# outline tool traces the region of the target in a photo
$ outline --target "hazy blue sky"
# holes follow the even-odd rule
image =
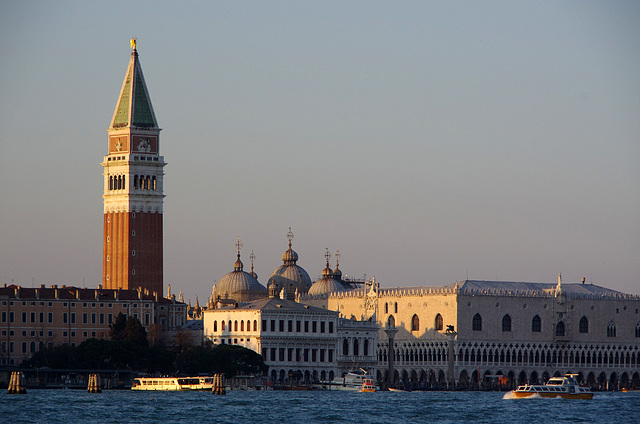
[[[290,226],[300,263],[315,281],[324,267],[324,250],[340,248],[342,273],[358,277],[375,275],[382,286],[442,285],[467,279],[554,282],[560,272],[567,283],[581,280],[632,293],[640,293],[640,2],[602,1],[461,2],[293,1],[163,2],[5,1],[0,4],[0,126],[1,130],[0,281],[28,286],[53,283],[93,287],[100,284],[102,268],[102,160],[107,151],[107,131],[130,57],[129,38],[137,36],[140,59],[161,131],[161,153],[165,156],[164,284],[204,303],[214,282],[233,269],[236,235],[244,242],[242,258],[248,270],[251,249],[256,253],[255,269],[262,284],[280,264]]]

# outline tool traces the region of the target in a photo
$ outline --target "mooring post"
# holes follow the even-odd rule
[[[23,372],[13,371],[11,375],[8,390],[8,394],[26,394],[27,390],[26,389],[26,380]]]
[[[224,375],[220,373],[221,374],[214,374],[213,383],[212,394],[219,395],[225,395],[226,391],[224,385]]]
[[[88,392],[91,393],[101,393],[102,391],[100,383],[100,379],[98,374],[93,373],[89,375],[88,388]]]

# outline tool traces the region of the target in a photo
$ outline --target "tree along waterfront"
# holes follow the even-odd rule
[[[223,373],[229,378],[239,375],[258,375],[265,374],[268,368],[264,363],[261,355],[249,349],[231,345],[218,345],[208,342],[201,346],[149,346],[144,328],[137,319],[120,314],[111,326],[111,340],[97,339],[89,339],[77,346],[64,344],[43,349],[37,352],[29,359],[22,362],[20,367],[29,377],[38,373],[62,375],[94,372],[107,373],[116,371],[121,375],[128,373],[136,373],[170,375],[190,375]],[[5,379],[0,374],[0,384],[4,385]]]

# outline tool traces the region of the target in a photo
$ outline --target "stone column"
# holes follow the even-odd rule
[[[394,379],[394,358],[395,354],[394,343],[394,337],[398,331],[395,327],[391,327],[384,330],[388,336],[389,342],[388,365],[387,387],[393,387],[395,382]]]
[[[447,379],[450,391],[455,389],[455,348],[454,343],[456,334],[451,327],[451,329],[447,329],[446,333],[448,337],[448,360]]]

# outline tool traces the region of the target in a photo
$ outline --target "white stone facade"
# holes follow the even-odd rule
[[[301,304],[290,300],[275,298],[264,298],[244,304],[227,306],[204,311],[204,337],[218,344],[230,344],[239,345],[253,350],[262,355],[265,364],[269,366],[269,375],[274,382],[297,384],[304,384],[334,378],[338,373],[337,349],[338,341],[338,316],[336,312]]]
[[[602,287],[577,283],[564,284],[466,281],[448,286],[380,289],[377,294],[377,321],[381,328],[377,352],[379,361],[377,379],[388,381],[385,373],[388,366],[388,340],[383,328],[394,326],[399,330],[395,338],[395,354],[393,383],[416,387],[487,386],[499,381],[495,376],[507,376],[509,385],[527,382],[541,382],[556,374],[577,373],[583,383],[604,388],[640,386],[640,297],[617,292]],[[317,299],[310,303],[338,311],[345,317],[365,317],[367,295],[364,289],[345,293],[334,293],[323,299]]]
[[[163,178],[164,174],[163,168],[166,164],[163,156],[142,154],[123,154],[105,156],[102,165],[104,169],[104,213],[115,212],[134,212],[163,213]],[[114,187],[113,177],[121,181],[124,177],[124,184]],[[136,183],[136,179],[144,178],[144,181]],[[147,179],[149,180],[147,189],[145,185]]]

